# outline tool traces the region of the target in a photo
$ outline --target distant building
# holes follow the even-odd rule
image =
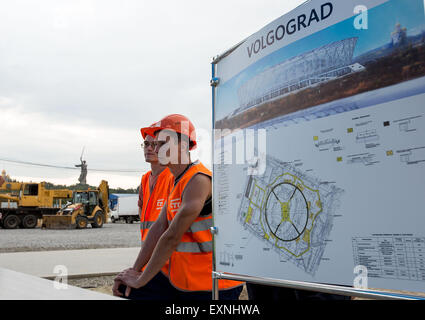
[[[6,182],[11,182],[11,179],[9,175],[7,175],[5,170],[3,169],[1,173],[1,175],[5,181]]]
[[[391,42],[393,46],[394,47],[398,47],[407,44],[407,30],[404,26],[404,28],[402,28],[400,23],[397,23],[395,27],[395,29],[391,34]]]

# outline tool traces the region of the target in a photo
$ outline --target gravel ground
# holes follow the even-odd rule
[[[122,223],[106,223],[102,228],[92,229],[90,226],[86,229],[56,230],[36,228],[34,229],[0,229],[0,253],[9,252],[35,251],[54,250],[90,249],[97,248],[113,248],[136,247],[140,245],[140,228],[139,223],[128,224]]]
[[[116,276],[103,276],[99,277],[95,277],[75,279],[68,279],[68,284],[74,286],[99,292],[107,294],[112,295],[112,292],[113,280]]]

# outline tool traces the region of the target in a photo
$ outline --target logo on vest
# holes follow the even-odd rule
[[[161,210],[164,204],[165,199],[158,199],[157,202],[156,207],[157,205],[156,210]]]
[[[173,214],[177,212],[179,209],[181,202],[180,198],[176,198],[178,199],[174,199],[170,201],[170,210]]]

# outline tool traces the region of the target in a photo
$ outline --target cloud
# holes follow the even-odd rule
[[[253,0],[217,1],[212,5],[193,0],[178,1],[102,0],[45,0],[41,2],[29,0],[3,1],[0,13],[0,113],[0,155],[12,158],[72,166],[78,160],[82,147],[86,145],[86,155],[89,165],[107,168],[139,168],[143,171],[147,169],[141,150],[139,128],[150,124],[171,113],[180,113],[188,116],[199,130],[211,130],[211,90],[209,86],[212,58],[242,40],[302,1],[296,0],[289,2],[271,0],[264,4]],[[209,161],[210,139],[201,136],[200,160]],[[65,173],[44,170],[37,176],[66,179]],[[16,167],[17,173],[25,169]],[[140,175],[133,179],[138,183]]]
[[[102,169],[137,169],[142,173],[148,170],[140,145],[140,137],[137,129],[111,128],[86,119],[79,121],[69,121],[65,118],[53,121],[50,117],[38,112],[22,112],[22,106],[9,107],[14,103],[10,99],[0,98],[0,108],[2,115],[0,130],[1,142],[0,157],[9,159],[72,167],[79,162],[79,158],[83,147],[85,147],[84,157],[91,168]],[[71,176],[75,177],[73,183],[77,182],[79,172],[75,170],[36,168],[38,167],[23,168],[15,166],[15,170],[20,169],[10,174],[15,175],[17,171],[27,175],[47,174],[51,178],[63,177],[65,180]],[[133,185],[137,186],[140,174],[134,173],[133,178]],[[91,171],[88,177],[90,183],[97,184]],[[14,167],[9,163],[3,163],[3,167]],[[6,101],[9,108],[4,107]],[[103,175],[110,175],[108,172]]]

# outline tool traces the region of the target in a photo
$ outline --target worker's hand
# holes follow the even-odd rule
[[[125,293],[125,296],[128,296],[130,292],[130,288],[128,287],[135,288],[139,288],[143,286],[145,284],[141,281],[141,277],[142,273],[132,269],[130,270],[126,270],[122,272],[118,275],[116,279],[120,280],[120,281],[128,286]]]
[[[124,283],[120,280],[115,278],[114,280],[114,284],[112,288],[113,295],[116,296],[123,296],[123,294],[117,289]]]
[[[120,286],[124,284],[121,280],[118,279],[118,276],[114,278],[114,284],[112,290],[114,296],[123,296],[123,294],[118,290]],[[130,293],[131,288],[130,288],[127,286],[125,294],[127,297]],[[121,272],[124,272],[128,270],[132,270],[132,268],[128,268]]]
[[[132,268],[129,268],[125,270],[120,273],[115,279],[120,279],[120,276],[124,275],[128,275],[134,277],[138,277],[142,274],[141,273],[140,271],[136,271],[136,270]]]

